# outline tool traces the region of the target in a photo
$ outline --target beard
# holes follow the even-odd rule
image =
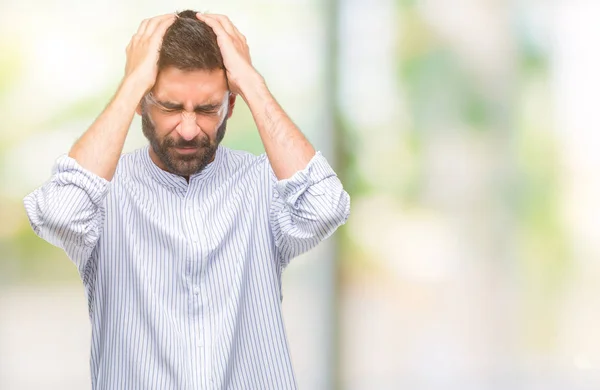
[[[147,138],[154,152],[169,172],[178,175],[188,177],[202,171],[214,158],[218,147],[225,135],[227,120],[227,114],[222,122],[218,127],[215,140],[211,140],[206,134],[202,132],[194,139],[187,141],[183,139],[177,140],[169,136],[165,136],[161,141],[156,133],[156,127],[152,121],[147,111],[143,109],[142,116],[142,128],[144,136]],[[175,150],[177,148],[197,148],[196,153],[182,155]]]

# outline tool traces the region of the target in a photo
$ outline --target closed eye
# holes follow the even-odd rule
[[[171,113],[181,113],[185,110],[183,105],[179,103],[175,103],[166,101],[154,101],[154,103],[162,112],[170,114]],[[197,115],[201,115],[212,116],[216,115],[220,112],[221,104],[206,104],[202,105],[198,105],[194,107],[194,111]]]
[[[219,108],[198,108],[195,110],[196,114],[203,115],[210,115],[208,116],[217,115],[219,112]]]
[[[162,107],[164,106],[159,106],[160,111],[166,113],[178,113],[182,111],[181,109],[172,108]]]

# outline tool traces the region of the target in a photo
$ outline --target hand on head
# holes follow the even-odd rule
[[[262,78],[252,66],[249,48],[245,38],[226,15],[196,13],[196,18],[210,27],[215,34],[225,70],[229,89],[233,95],[243,95],[244,87],[251,88],[252,83],[261,82]],[[125,72],[125,77],[132,77],[136,82],[140,82],[148,93],[155,84],[159,71],[158,62],[164,36],[168,28],[177,20],[177,14],[168,14],[155,17],[142,21],[136,34],[134,34],[127,48],[127,60]]]
[[[140,25],[137,32],[133,35],[126,49],[127,58],[125,72],[125,77],[133,77],[138,82],[142,83],[148,92],[151,89],[156,80],[158,69],[157,63],[160,49],[163,37],[167,29],[178,17],[174,14],[167,14],[143,20]]]
[[[197,18],[211,27],[217,36],[217,40],[223,59],[227,74],[230,91],[235,94],[241,94],[245,83],[255,81],[258,74],[251,64],[251,60],[246,38],[236,27],[226,15],[196,13]]]

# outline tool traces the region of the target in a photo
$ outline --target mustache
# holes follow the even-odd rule
[[[206,147],[210,146],[210,142],[207,136],[202,138],[197,138],[187,141],[183,139],[177,140],[177,141],[172,138],[165,139],[163,145],[167,147],[184,148],[195,148]]]

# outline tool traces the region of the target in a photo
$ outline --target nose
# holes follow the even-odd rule
[[[187,141],[194,139],[198,135],[201,130],[197,123],[196,118],[196,113],[191,113],[183,112],[181,120],[176,129],[180,136]]]

